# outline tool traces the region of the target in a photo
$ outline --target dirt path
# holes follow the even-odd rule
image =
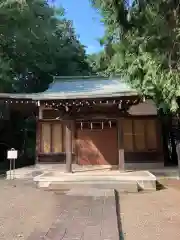
[[[37,189],[31,184],[25,183],[22,181],[17,181],[14,183],[4,180],[0,180],[0,240],[23,240],[27,238],[35,229],[39,232],[43,232],[47,230],[52,223],[55,217],[56,213],[56,207],[58,203],[57,198],[53,193],[47,192]]]
[[[170,240],[168,239],[176,240],[180,240],[180,192],[174,189],[169,188],[164,190],[159,191],[152,193],[132,194],[120,196],[120,207],[123,231],[125,240],[135,240],[133,239],[142,240]]]
[[[159,181],[159,183],[168,188],[173,188],[177,190],[180,190],[180,180],[176,179],[161,178],[157,180]]]
[[[108,190],[92,189],[83,188],[73,190],[67,193],[59,192],[53,193],[55,192],[44,191],[36,188],[34,184],[23,181],[12,181],[0,180],[0,204],[1,208],[0,213],[0,240],[40,240],[40,238],[52,240],[59,239],[69,240],[76,239],[80,239],[89,240],[87,239],[102,240],[106,239],[113,240],[117,240],[119,235],[118,229],[116,209],[115,192],[112,190]]]

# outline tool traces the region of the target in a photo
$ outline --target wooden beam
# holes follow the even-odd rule
[[[66,120],[64,121],[65,125],[65,144],[66,160],[66,172],[71,173],[72,171],[72,131],[73,121],[71,120]]]
[[[43,119],[43,107],[41,106],[39,106],[38,110],[39,108],[39,116],[38,116],[40,120]]]
[[[64,107],[70,107],[74,106],[77,107],[82,106],[80,107],[87,106],[91,107],[94,105],[106,106],[111,105],[117,105],[121,104],[130,105],[136,104],[140,101],[140,97],[138,96],[121,96],[123,97],[119,97],[101,98],[96,98],[96,97],[89,99],[85,98],[81,99],[57,99],[51,100],[53,99],[47,100],[42,102],[45,107],[55,108]]]
[[[35,155],[36,153],[35,160],[35,164],[37,164],[39,159],[38,160],[38,156],[40,151],[40,128],[39,130],[40,126],[39,121],[40,120],[36,119],[36,144]]]
[[[122,122],[123,118],[119,118],[117,121],[118,127],[118,158],[119,162],[118,166],[119,170],[124,170],[125,168],[125,157],[124,153],[123,138],[123,129]]]

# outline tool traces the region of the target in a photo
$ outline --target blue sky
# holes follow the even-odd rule
[[[101,48],[97,39],[103,36],[104,31],[104,27],[100,21],[100,17],[98,13],[92,8],[89,2],[89,0],[56,0],[57,5],[62,5],[65,9],[66,13],[66,17],[70,20],[72,20],[75,28],[76,32],[79,36],[81,43],[87,46],[87,53],[91,53],[98,52]]]

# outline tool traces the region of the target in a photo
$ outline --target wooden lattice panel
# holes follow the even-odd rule
[[[158,148],[157,143],[157,135],[156,120],[152,120],[154,119],[150,120],[147,120],[146,122],[146,126],[147,130],[146,128],[147,138],[147,146],[149,150],[156,150]]]
[[[51,151],[51,125],[48,123],[42,123],[41,134],[41,152],[44,153],[50,153]]]
[[[142,120],[137,119],[139,120],[134,120],[133,124],[135,125],[133,125],[134,129],[134,135],[135,149],[138,151],[144,150],[146,149],[145,140],[145,122],[146,121]]]
[[[52,125],[52,151],[56,153],[61,152],[62,152],[63,148],[62,150],[62,127],[61,123],[56,123]]]
[[[121,123],[122,123],[123,127],[122,125],[123,133],[123,146],[125,151],[131,151],[129,152],[133,151],[133,139],[132,124],[132,120],[130,119],[123,119]]]

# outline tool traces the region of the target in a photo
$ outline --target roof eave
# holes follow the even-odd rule
[[[138,96],[138,93],[134,91],[130,91],[130,92],[113,93],[109,93],[103,94],[105,93],[89,94],[68,94],[64,94],[63,96],[57,93],[57,95],[53,93],[54,94],[44,94],[36,96],[32,99],[37,100],[55,100],[55,99],[59,100],[76,99],[87,99],[104,98],[121,97],[134,96]]]

